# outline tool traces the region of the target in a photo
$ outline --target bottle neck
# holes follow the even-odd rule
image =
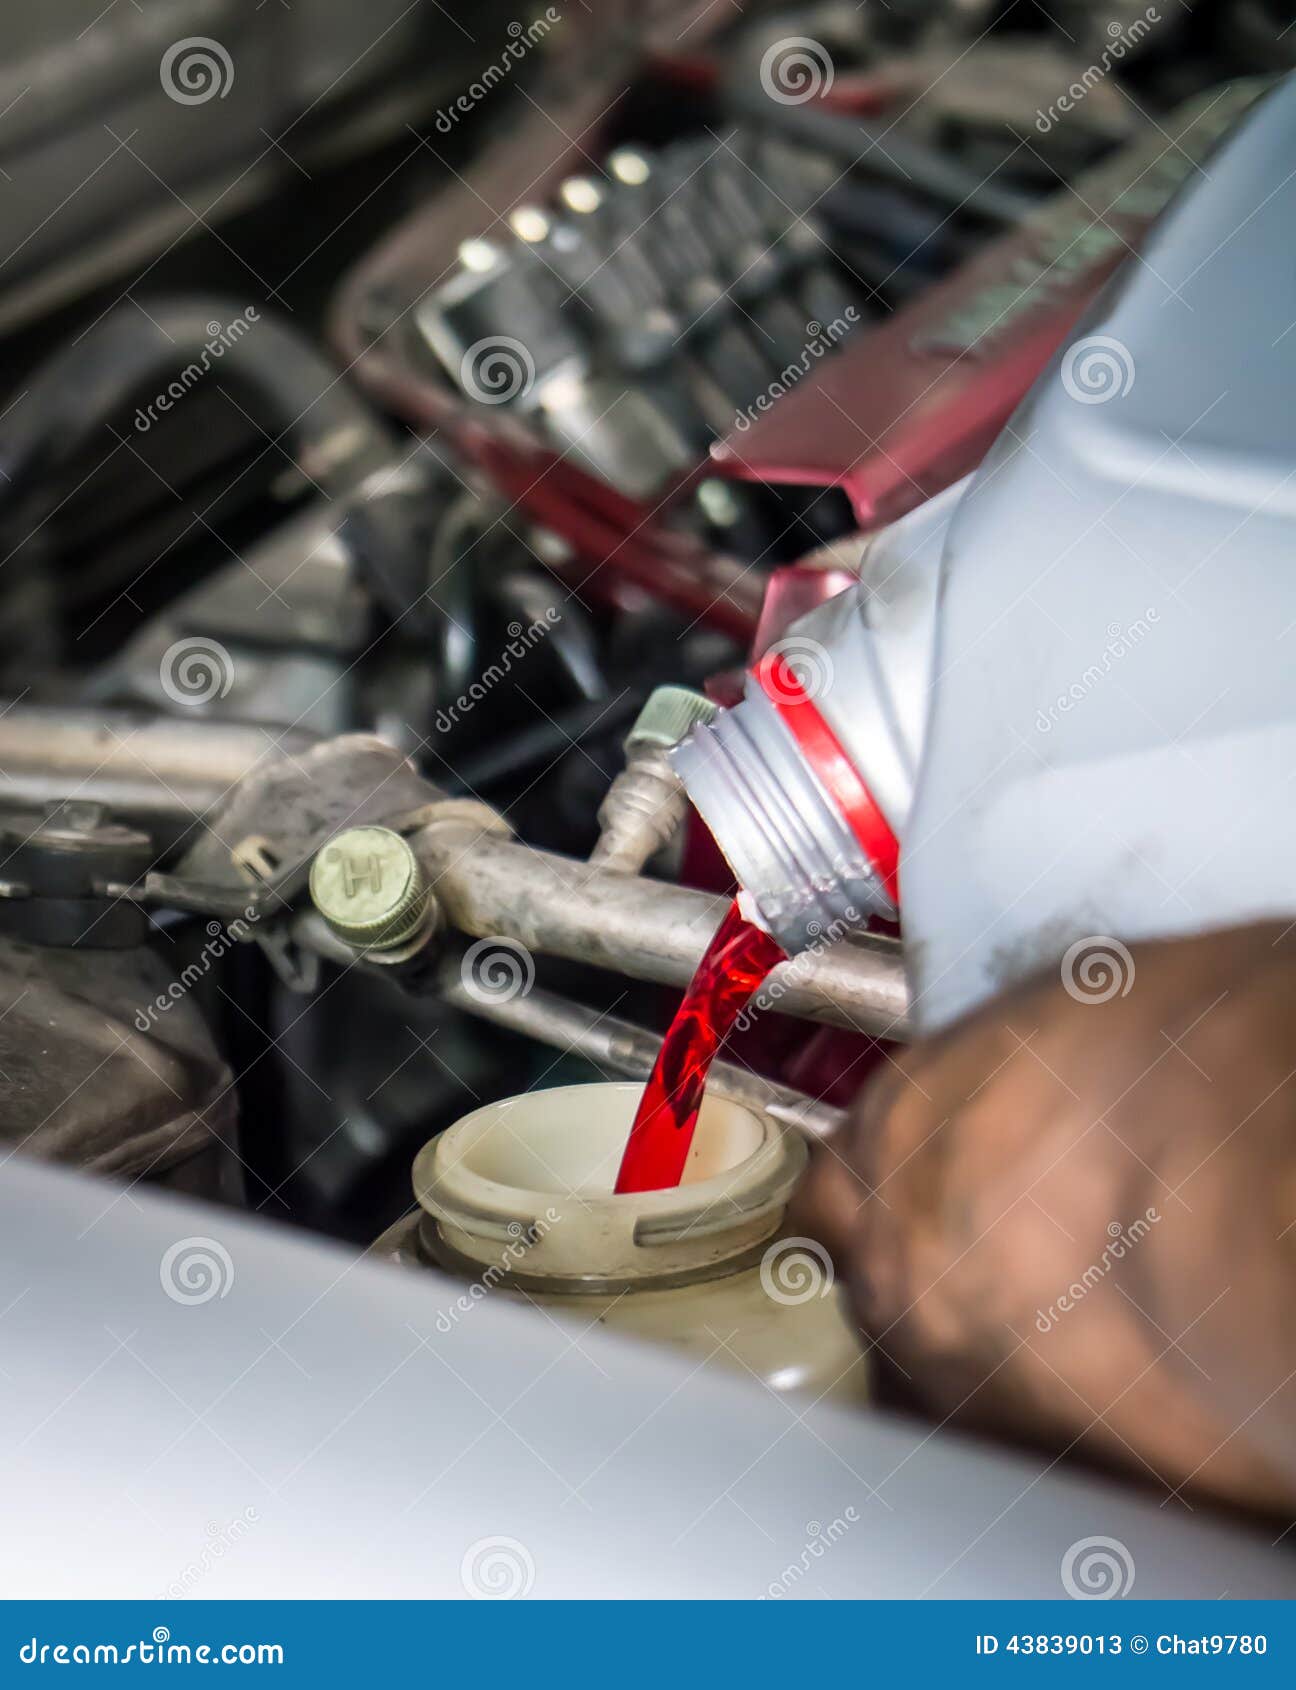
[[[790,955],[863,928],[871,916],[895,919],[895,840],[864,782],[812,700],[804,694],[786,664],[764,662],[749,676],[744,700],[699,728],[671,755],[677,773],[763,923]]]

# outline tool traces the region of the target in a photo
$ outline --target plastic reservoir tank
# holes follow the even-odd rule
[[[805,1167],[808,1149],[798,1134],[746,1106],[709,1092],[703,1102],[683,1181],[676,1189],[613,1196],[612,1187],[642,1088],[638,1083],[608,1082],[536,1091],[477,1109],[426,1145],[414,1163],[414,1188],[421,1213],[385,1233],[373,1250],[406,1263],[436,1266],[464,1280],[464,1294],[438,1321],[471,1320],[475,1305],[489,1295],[521,1297],[578,1321],[673,1345],[706,1362],[734,1369],[774,1390],[859,1402],[867,1397],[867,1362],[840,1300],[823,1246],[782,1231],[786,1204]]]

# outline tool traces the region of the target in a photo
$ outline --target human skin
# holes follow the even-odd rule
[[[1296,1512],[1296,926],[1270,923],[1195,938],[1136,945],[1109,1000],[1094,1001],[1056,972],[1018,987],[887,1067],[860,1099],[844,1132],[816,1155],[794,1219],[828,1244],[863,1334],[902,1371],[932,1415],[1126,1470],[1164,1496],[1212,1499],[1289,1518]]]

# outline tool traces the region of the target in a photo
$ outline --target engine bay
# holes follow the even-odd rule
[[[409,1284],[448,1279],[447,1333],[493,1290],[752,1376],[776,1393],[922,1415],[922,1395],[832,1300],[829,1252],[795,1226],[803,1166],[921,1027],[903,906],[874,891],[838,932],[817,912],[795,955],[767,905],[739,904],[784,944],[730,1019],[684,1174],[643,1196],[628,1234],[609,1183],[669,1022],[741,886],[683,786],[673,753],[777,656],[798,696],[825,686],[825,646],[793,626],[852,586],[895,523],[921,524],[973,474],[1116,274],[1136,270],[1151,230],[1296,60],[1296,37],[1267,0],[1157,7],[911,0],[886,7],[603,0],[595,9],[420,6],[387,20],[295,15],[319,63],[290,87],[260,9],[231,3],[191,30],[155,12],[86,22],[102,60],[60,54],[52,13],[13,54],[14,79],[44,83],[86,184],[58,213],[1,205],[11,281],[0,283],[7,391],[0,405],[0,1054],[7,1152],[207,1204],[170,1271],[181,1302],[224,1296],[220,1214],[327,1239]],[[1135,379],[1120,343],[1093,341],[1073,376],[1081,409]],[[0,174],[22,180],[49,137],[0,122]],[[710,1184],[745,1167],[718,1220]],[[73,124],[88,96],[104,123]]]

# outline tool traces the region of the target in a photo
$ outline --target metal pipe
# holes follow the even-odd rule
[[[450,924],[469,937],[509,937],[533,952],[583,962],[638,979],[679,986],[687,985],[724,912],[728,898],[601,868],[530,848],[469,821],[447,819],[424,828],[411,839]],[[899,1039],[907,1036],[908,997],[900,947],[895,941],[870,937],[807,951],[774,970],[763,990],[765,1004],[785,1012],[862,1032]]]
[[[470,937],[510,936],[532,951],[592,964],[629,977],[683,987],[690,979],[724,912],[727,899],[535,850],[487,829],[476,818],[435,821],[412,838],[449,923]],[[301,755],[317,742],[315,735],[212,720],[169,718],[139,712],[15,704],[0,712],[0,805],[37,810],[47,802],[73,797],[104,804],[119,817],[147,829],[161,850],[210,813],[264,760]],[[763,990],[766,1004],[781,1011],[876,1035],[905,1038],[908,1003],[900,947],[893,941],[871,938],[806,952],[775,970]]]
[[[624,873],[639,874],[653,856],[671,842],[684,818],[688,805],[682,782],[658,746],[636,751],[613,781],[598,811],[601,833],[590,856],[590,864]]]
[[[149,831],[159,846],[178,838],[194,821],[208,815],[263,759],[301,754],[318,740],[315,734],[217,720],[169,718],[141,711],[15,704],[0,710],[0,805],[37,810],[46,803],[71,797],[106,804],[117,816]]]
[[[438,993],[450,1006],[538,1041],[583,1056],[604,1071],[646,1079],[657,1056],[661,1037],[641,1027],[542,989],[496,998],[470,989],[464,977],[461,958],[454,956],[444,959],[438,972]],[[787,1086],[770,1080],[736,1064],[717,1059],[711,1069],[711,1082],[719,1093],[761,1110],[813,1138],[825,1138],[839,1130],[846,1113]]]

